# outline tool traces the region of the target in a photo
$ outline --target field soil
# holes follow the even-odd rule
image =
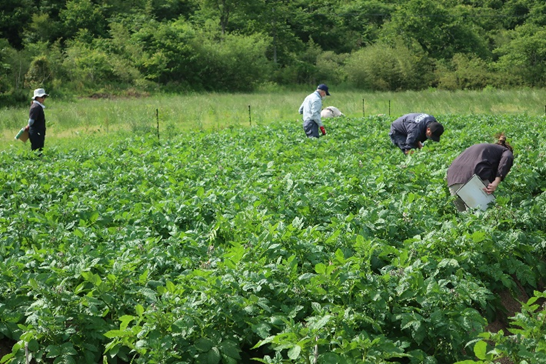
[[[4,339],[0,339],[0,358],[1,358],[5,355],[11,353],[12,349],[12,347],[15,343],[12,341],[6,338],[2,338]]]

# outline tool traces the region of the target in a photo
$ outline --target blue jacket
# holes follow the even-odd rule
[[[406,136],[406,140],[405,145],[401,145],[401,149],[406,150],[418,148],[418,142],[423,142],[427,140],[426,132],[428,124],[432,122],[438,122],[433,116],[422,113],[411,113],[402,116],[394,121],[391,125],[390,132],[396,134]]]

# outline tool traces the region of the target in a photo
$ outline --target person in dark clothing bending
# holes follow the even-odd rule
[[[474,174],[481,178],[485,185],[484,191],[489,194],[493,193],[509,172],[513,164],[513,148],[506,141],[506,136],[500,133],[498,140],[495,144],[485,143],[477,144],[468,148],[459,155],[452,163],[448,169],[447,174],[447,182],[451,195],[456,195],[457,191],[467,182],[472,178]],[[454,202],[459,211],[465,211],[467,207],[459,197]]]
[[[48,95],[43,88],[39,88],[34,91],[33,101],[30,108],[28,124],[29,138],[31,142],[31,150],[36,150],[43,151],[46,131],[46,123],[44,110],[45,108],[44,104],[45,100]]]
[[[405,154],[409,153],[411,149],[419,148],[420,150],[423,146],[423,142],[430,139],[436,142],[440,142],[440,136],[444,133],[444,128],[442,124],[438,123],[436,119],[430,115],[422,113],[411,113],[402,116],[394,121],[391,125],[389,135],[393,144],[399,147]]]

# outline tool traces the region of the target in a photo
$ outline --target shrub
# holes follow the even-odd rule
[[[348,82],[355,87],[380,91],[393,91],[413,89],[422,89],[428,86],[426,79],[427,74],[426,66],[421,58],[406,46],[399,44],[392,46],[382,43],[378,43],[353,53],[348,59],[344,69],[347,75]]]
[[[34,58],[30,65],[29,69],[25,76],[25,87],[30,89],[34,89],[40,87],[46,87],[47,89],[46,83],[53,78],[52,72],[50,67],[48,58],[45,56],[40,56],[35,58]]]
[[[132,84],[137,79],[141,77],[139,71],[135,68],[131,66],[130,62],[122,57],[101,50],[80,42],[75,42],[68,47],[66,53],[67,55],[63,65],[68,72],[69,79],[74,83],[95,88],[110,84]]]
[[[258,85],[270,79],[271,71],[271,63],[265,56],[266,50],[269,45],[269,40],[263,36],[257,35],[245,36],[234,34],[225,35],[220,42],[212,40],[209,34],[202,33],[197,36],[192,45],[195,50],[195,57],[200,65],[199,71],[199,77],[205,89],[212,90],[239,91],[251,91]]]
[[[477,90],[482,89],[493,83],[494,78],[488,68],[486,61],[476,56],[463,54],[458,53],[454,56],[448,64],[439,63],[435,72],[438,88],[453,90]]]
[[[320,54],[317,58],[316,67],[317,65],[317,79],[321,82],[325,82],[329,84],[336,85],[342,84],[346,80],[347,76],[343,67],[344,63],[348,56],[347,54],[338,55],[331,51],[327,51]]]

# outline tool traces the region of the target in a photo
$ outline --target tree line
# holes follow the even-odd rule
[[[544,87],[546,82],[546,3],[541,0],[206,0],[1,0],[0,9],[0,103],[7,104],[28,98],[29,90],[38,87],[55,90],[55,94],[93,95],[163,91],[219,91],[244,92],[281,86],[327,84],[373,91],[393,91],[435,88],[452,90],[461,89]]]

